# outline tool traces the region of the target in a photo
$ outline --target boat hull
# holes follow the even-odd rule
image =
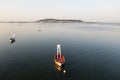
[[[63,71],[64,69],[65,63],[60,66],[56,63],[55,64],[55,68],[59,71]]]
[[[11,44],[15,42],[15,38],[11,38],[9,41]]]
[[[62,54],[60,58],[59,54],[57,58],[57,55],[55,55],[54,58],[54,62],[55,68],[59,71],[63,71],[65,66],[65,59],[63,55]]]

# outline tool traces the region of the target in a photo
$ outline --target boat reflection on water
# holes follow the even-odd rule
[[[61,48],[60,44],[57,44],[57,53],[54,57],[54,63],[55,67],[58,71],[63,72],[64,75],[66,72],[65,68],[64,70],[65,66],[65,59],[64,55],[61,54]]]

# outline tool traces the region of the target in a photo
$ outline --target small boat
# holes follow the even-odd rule
[[[11,44],[15,42],[15,34],[13,34],[13,35],[9,40],[9,41]]]
[[[58,71],[62,71],[63,73],[67,71],[64,70],[65,63],[65,59],[64,55],[61,54],[61,48],[60,44],[57,44],[57,53],[54,57],[54,61],[55,67]]]
[[[38,31],[43,31],[40,29],[38,29]]]

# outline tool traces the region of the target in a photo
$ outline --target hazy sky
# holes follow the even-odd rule
[[[70,19],[80,19],[86,21],[95,21],[104,22],[102,21],[109,22],[120,22],[120,0],[0,0],[0,21],[17,20],[36,20],[46,18],[51,18]]]

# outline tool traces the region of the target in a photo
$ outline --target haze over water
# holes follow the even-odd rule
[[[64,19],[77,19],[85,21],[96,22],[120,22],[120,4],[119,6],[120,0],[59,0],[61,1],[55,0],[18,0],[0,0],[0,21],[21,21],[25,20],[26,21],[30,21],[42,19],[47,18]]]
[[[0,80],[53,80],[120,80],[120,75],[119,77],[120,71],[120,35],[120,26],[110,25],[87,24],[73,23],[25,23],[19,24],[15,23],[11,24],[7,23],[1,23],[0,26]],[[62,50],[62,53],[65,57],[66,61],[65,68],[67,72],[66,76],[59,72],[55,69],[54,64],[53,58],[56,53],[56,45],[60,42]],[[16,36],[16,42],[12,44],[12,45],[8,43],[8,41],[15,32]],[[41,31],[37,30],[41,29]]]

